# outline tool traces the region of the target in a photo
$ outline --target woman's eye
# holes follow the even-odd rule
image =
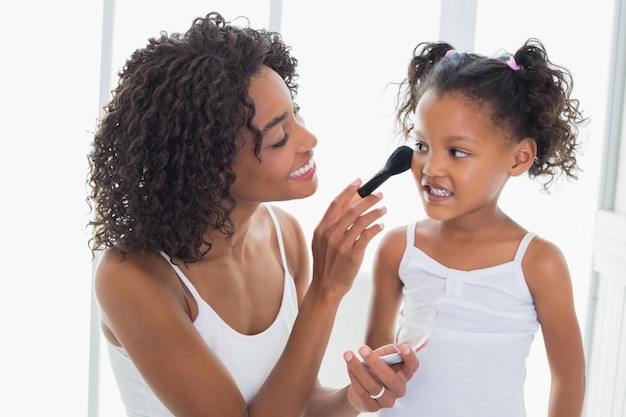
[[[300,106],[295,102],[293,102],[293,104],[294,114],[298,114],[300,111]]]
[[[454,157],[459,158],[467,157],[469,154],[468,152],[458,149],[451,149],[450,151],[450,155]]]
[[[283,146],[287,143],[289,137],[289,133],[285,133],[283,138],[279,141],[270,146],[273,148],[279,148]]]

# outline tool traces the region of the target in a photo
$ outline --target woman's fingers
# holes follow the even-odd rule
[[[343,190],[342,189],[341,193],[334,198],[323,216],[322,223],[327,222],[331,224],[336,222],[343,212],[345,207],[347,206],[356,193],[362,182],[360,179],[356,179]]]
[[[383,407],[392,407],[397,399],[405,395],[406,391],[406,385],[419,366],[419,362],[415,353],[407,344],[400,346],[400,352],[404,362],[396,365],[390,366],[380,359],[381,355],[397,352],[393,345],[388,345],[373,352],[369,347],[363,345],[359,352],[366,366],[358,360],[351,351],[344,354],[352,384],[351,388],[352,392],[350,399],[356,407],[359,403],[364,411],[375,411]]]
[[[343,220],[341,224],[347,227],[352,224],[366,210],[382,198],[380,193],[371,193],[376,196],[376,200],[372,200],[368,196],[361,198],[357,192],[361,183],[361,179],[357,179],[346,187],[334,198],[324,214],[319,226],[329,226]],[[346,215],[349,210],[351,212]]]
[[[361,265],[367,246],[374,236],[383,231],[383,225],[374,223],[387,212],[385,207],[371,208],[381,200],[383,194],[375,193],[364,198],[351,205],[345,213],[341,214],[341,210],[358,188],[361,181],[357,180],[344,189],[333,201],[319,224],[314,231],[312,244],[313,262],[313,279],[324,287],[341,288],[343,293],[348,290]]]
[[[405,383],[412,378],[413,375],[417,370],[419,366],[419,361],[415,351],[407,344],[402,344],[399,348],[401,356],[403,360],[401,364],[394,365],[394,369],[396,373]]]
[[[379,393],[382,386],[367,370],[362,364],[353,352],[345,352],[344,357],[346,362],[351,383],[348,389],[348,399],[354,408],[362,412],[373,412],[377,411],[383,407],[382,402],[389,400],[384,397],[385,393],[378,399],[371,397]]]

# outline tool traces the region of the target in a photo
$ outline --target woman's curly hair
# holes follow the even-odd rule
[[[525,137],[533,138],[537,144],[537,156],[528,174],[532,178],[543,178],[543,186],[546,191],[557,176],[562,174],[571,179],[576,179],[579,169],[576,158],[579,146],[578,137],[578,127],[588,120],[580,113],[578,100],[571,98],[573,80],[570,72],[564,68],[551,63],[541,42],[531,37],[513,56],[505,53],[496,57],[488,57],[471,53],[457,53],[451,45],[445,42],[421,43],[415,47],[406,78],[401,84],[397,102],[397,120],[404,136],[408,137],[412,128],[412,117],[419,101],[427,89],[439,96],[448,94],[459,94],[468,99],[475,106],[483,106],[491,112],[491,119],[495,126],[501,126],[511,140],[520,140]]]
[[[212,246],[206,237],[207,230],[217,230],[230,238],[235,231],[230,216],[236,203],[229,190],[235,179],[232,164],[240,143],[239,139],[242,127],[250,129],[256,137],[256,153],[260,150],[261,133],[250,124],[256,112],[248,93],[251,77],[258,73],[261,65],[267,65],[282,76],[294,99],[297,93],[297,63],[278,33],[235,26],[226,22],[220,14],[213,12],[202,18],[197,18],[185,34],[162,32],[158,39],[150,38],[145,48],[139,49],[132,54],[119,74],[119,81],[96,132],[89,156],[90,173],[87,180],[91,191],[87,199],[95,215],[89,223],[93,231],[90,243],[92,251],[114,246],[130,250],[163,251],[186,262],[195,262],[203,256],[202,245]]]

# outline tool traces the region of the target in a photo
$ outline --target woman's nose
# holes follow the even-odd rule
[[[300,150],[304,152],[308,152],[316,147],[318,143],[317,137],[310,131],[306,127],[302,126],[301,137],[302,137],[301,141]]]

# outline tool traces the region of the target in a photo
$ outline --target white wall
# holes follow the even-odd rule
[[[3,2],[0,8],[0,26],[3,30],[0,105],[0,188],[2,195],[0,206],[0,243],[2,258],[2,288],[0,292],[0,328],[2,332],[0,363],[0,415],[26,416],[41,415],[85,416],[87,398],[90,286],[91,266],[83,226],[86,212],[85,195],[86,152],[94,126],[98,80],[100,9],[97,2],[64,0],[56,2],[35,1]]]
[[[0,163],[2,253],[5,257],[4,287],[0,294],[0,322],[3,344],[0,359],[1,415],[86,415],[87,403],[90,288],[91,266],[83,229],[88,209],[85,203],[86,155],[98,114],[99,57],[102,2],[71,0],[48,2],[38,0],[0,5],[0,23],[4,33],[0,132],[3,142]],[[439,2],[387,0],[362,7],[362,2],[321,0],[310,2],[284,0],[283,34],[300,61],[302,114],[320,141],[317,151],[320,181],[320,192],[307,201],[284,204],[301,218],[306,231],[310,234],[330,199],[357,175],[365,179],[380,168],[395,145],[391,134],[394,89],[386,83],[402,79],[411,50],[418,41],[438,39]],[[526,226],[561,245],[572,269],[579,315],[584,327],[591,254],[590,246],[603,135],[605,98],[612,0],[589,2],[550,2],[531,0],[522,3],[478,0],[476,51],[490,54],[501,48],[514,51],[526,37],[536,36],[545,41],[550,57],[570,68],[575,76],[575,90],[592,121],[583,134],[589,138],[582,164],[586,171],[577,185],[565,184],[550,196],[543,196],[527,178],[512,182],[502,201],[504,208]],[[223,0],[218,2],[180,1],[175,4],[147,0],[127,2],[118,0],[113,64],[120,66],[127,55],[161,30],[184,31],[193,18],[216,8],[229,18],[247,14],[253,27],[267,25],[269,2]],[[354,313],[353,306],[362,306],[368,291],[368,257],[354,291],[343,306],[320,378],[329,385],[343,384],[346,377],[341,360],[341,351],[358,347],[363,337],[360,326],[366,318]],[[384,224],[389,228],[422,216],[421,204],[408,175],[395,177],[382,187],[389,211]],[[545,415],[546,389],[546,367],[540,340],[536,341],[529,367],[529,415]],[[107,372],[108,364],[103,362],[101,416],[120,415],[117,395]],[[348,338],[342,330],[357,329]]]

